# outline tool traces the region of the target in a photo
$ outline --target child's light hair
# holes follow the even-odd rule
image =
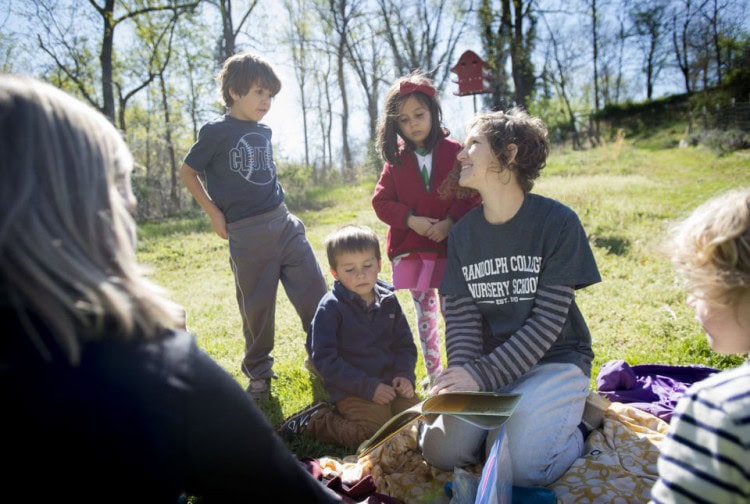
[[[731,191],[713,198],[696,208],[689,217],[673,227],[670,240],[667,244],[667,250],[674,265],[687,284],[688,291],[693,295],[712,303],[728,306],[737,306],[742,297],[750,291],[750,188]]]
[[[372,251],[377,260],[381,261],[381,256],[379,240],[377,234],[370,228],[366,226],[346,225],[333,232],[326,238],[325,243],[329,267],[335,270],[337,266],[337,259],[340,254],[345,253]]]
[[[184,312],[138,272],[134,248],[134,223],[122,194],[122,179],[129,176],[133,162],[130,152],[115,127],[101,114],[82,102],[48,84],[26,77],[1,75],[0,83],[0,291],[28,330],[28,335],[45,360],[61,354],[72,364],[79,362],[82,341],[104,338],[125,340],[154,338],[163,329],[181,325]],[[33,326],[40,323],[48,328],[43,333],[52,335],[44,340]]]
[[[223,102],[226,107],[231,107],[234,103],[230,90],[240,96],[246,95],[252,86],[257,83],[262,87],[269,90],[274,97],[281,90],[281,82],[270,63],[259,56],[249,52],[242,52],[234,55],[226,59],[216,79],[220,86]]]
[[[431,112],[431,126],[430,131],[424,143],[425,149],[430,150],[443,138],[449,135],[448,130],[442,127],[442,111],[436,91],[431,81],[418,70],[396,80],[386,93],[384,110],[378,123],[376,145],[383,159],[392,164],[398,164],[400,151],[402,150],[397,139],[401,136],[406,146],[411,150],[415,150],[415,145],[401,134],[398,121],[401,107],[409,97],[414,97]]]

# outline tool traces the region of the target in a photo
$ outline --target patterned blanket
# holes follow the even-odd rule
[[[587,441],[587,453],[578,459],[560,479],[550,486],[556,493],[558,503],[625,503],[648,502],[651,488],[656,479],[656,463],[659,452],[658,445],[667,433],[668,424],[655,416],[623,403],[612,403],[606,413],[602,427],[592,432]],[[444,490],[445,483],[452,478],[453,473],[438,470],[428,465],[421,456],[417,446],[417,422],[362,459],[352,456],[341,459],[326,456],[318,460],[325,478],[339,476],[346,484],[353,484],[370,474],[379,492],[398,499],[407,504],[440,504],[449,502]],[[481,474],[481,466],[466,468],[476,474]]]

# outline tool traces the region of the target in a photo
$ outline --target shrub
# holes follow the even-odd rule
[[[695,146],[699,144],[707,147],[720,155],[739,150],[750,148],[750,132],[746,132],[738,129],[723,130],[715,129],[697,131],[688,136],[688,144]]]
[[[305,210],[318,210],[321,208],[320,204],[313,196],[317,187],[313,173],[313,168],[302,164],[291,164],[279,164],[277,174],[279,181],[284,189],[285,195],[285,202],[290,209],[295,212]]]

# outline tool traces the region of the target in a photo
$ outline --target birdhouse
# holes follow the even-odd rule
[[[460,57],[458,63],[450,70],[458,75],[458,80],[452,80],[459,85],[458,92],[453,94],[460,96],[487,93],[492,93],[491,85],[492,79],[491,74],[486,71],[490,68],[488,64],[473,51],[467,50]]]

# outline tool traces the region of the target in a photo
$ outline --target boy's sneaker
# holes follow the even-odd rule
[[[589,431],[592,431],[598,428],[602,425],[605,412],[609,407],[610,401],[606,398],[593,391],[590,392],[586,400],[585,408],[583,413],[582,422]]]
[[[296,413],[293,414],[286,419],[277,430],[281,437],[288,440],[301,433],[308,424],[311,418],[322,410],[330,407],[330,405],[323,401],[318,401],[313,404]]]
[[[251,379],[249,384],[246,389],[246,392],[253,401],[260,401],[268,399],[270,396],[270,379],[269,378],[265,379]]]

